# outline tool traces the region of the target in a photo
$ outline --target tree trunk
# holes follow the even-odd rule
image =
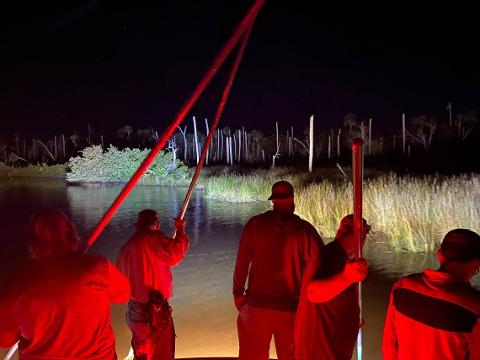
[[[313,165],[314,145],[314,117],[313,114],[310,118],[310,122],[309,139],[309,163],[308,167],[310,174],[313,170]]]
[[[194,135],[195,146],[196,162],[197,166],[199,162],[199,154],[198,139],[196,123],[196,121],[195,117],[193,117]]]
[[[340,139],[341,133],[341,129],[338,130],[337,141],[337,157],[340,157],[341,155],[341,146],[340,146],[341,144]]]
[[[207,138],[209,134],[209,129],[208,122],[207,118],[205,118],[206,134]],[[206,165],[208,165],[209,152],[210,146],[209,149],[207,149],[206,157],[205,162]]]
[[[289,159],[291,156],[290,139],[289,131],[290,130],[287,130],[286,135],[286,145]]]
[[[221,151],[220,157],[221,161],[223,161],[224,155],[224,142],[223,131],[220,132],[221,143],[221,147],[220,145]]]
[[[372,118],[370,118],[369,121],[369,127],[368,144],[368,156],[372,155],[371,154],[371,144],[372,128]]]
[[[330,134],[328,137],[328,147],[327,154],[329,160],[331,157],[332,139]]]
[[[238,162],[239,164],[241,160],[242,144],[242,140],[241,142],[242,136],[242,132],[239,128],[238,133]]]
[[[403,113],[402,116],[402,145],[403,155],[407,154],[406,153],[406,130],[405,117],[405,113]]]
[[[295,154],[295,146],[294,137],[293,126],[291,126],[291,130],[290,133],[291,139],[292,156],[296,155]]]
[[[62,142],[63,156],[64,161],[66,157],[66,146],[64,134],[62,134]]]
[[[225,140],[226,148],[226,159],[227,165],[230,165],[230,160],[229,143],[229,137],[227,136]]]
[[[237,158],[237,143],[235,135],[235,132],[234,132],[232,137],[233,139],[233,152],[232,163],[233,165],[233,160],[234,160],[236,156]]]

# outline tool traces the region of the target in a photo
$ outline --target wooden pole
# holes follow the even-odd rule
[[[362,199],[363,185],[363,151],[364,153],[363,144],[364,144],[363,140],[358,138],[353,140],[352,147],[352,157],[353,179],[353,196],[354,218],[354,234],[356,242],[356,258],[359,259],[362,257],[363,229]],[[359,282],[357,286],[358,296],[358,302],[360,311],[360,315],[358,320],[359,330],[357,340],[357,359],[361,360],[363,355],[362,330],[361,324],[363,323],[362,304],[362,293],[361,282]]]
[[[193,93],[183,106],[173,121],[152,150],[142,163],[139,168],[127,184],[122,190],[92,233],[87,241],[87,248],[89,248],[101,233],[123,201],[154,160],[156,156],[163,148],[170,137],[186,116],[198,99],[231,52],[244,35],[251,27],[255,19],[266,0],[256,0],[254,4],[248,13],[237,27],[232,35],[213,62],[209,69],[195,89]]]

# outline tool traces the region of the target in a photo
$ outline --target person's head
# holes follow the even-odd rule
[[[294,191],[293,187],[289,182],[285,181],[278,181],[272,185],[271,196],[267,199],[272,201],[273,205],[273,210],[277,212],[288,213],[293,213],[295,209],[294,198]]]
[[[455,229],[450,231],[445,235],[440,248],[437,253],[439,261],[441,265],[441,270],[454,274],[465,281],[469,281],[480,268],[480,235],[473,231],[466,229]]]
[[[160,228],[160,223],[158,215],[159,214],[155,211],[150,209],[146,209],[139,212],[135,226],[137,230],[159,230]]]
[[[349,256],[354,254],[357,247],[356,240],[354,236],[354,214],[350,214],[343,217],[340,222],[339,227],[336,234],[335,239],[340,242],[345,250]],[[369,232],[371,228],[365,219],[363,219],[363,227],[362,225],[363,233],[362,242],[361,246],[363,247],[366,237]]]
[[[29,227],[28,245],[33,256],[37,258],[46,257],[55,257],[77,251],[80,243],[74,224],[70,221],[64,213],[57,209],[49,209],[37,212],[32,216]]]

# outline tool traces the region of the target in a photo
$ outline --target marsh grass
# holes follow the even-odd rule
[[[364,216],[372,226],[372,240],[386,242],[395,250],[426,252],[435,250],[445,233],[454,228],[467,228],[480,232],[480,176],[475,174],[450,177],[431,176],[427,177],[402,177],[392,174],[365,180],[363,199]],[[232,202],[265,201],[269,197],[271,184],[281,179],[290,181],[295,188],[296,213],[313,224],[325,239],[333,237],[341,218],[352,211],[352,184],[347,180],[317,180],[307,173],[298,173],[281,169],[256,171],[255,173],[238,175],[229,173],[212,176],[203,180],[206,197]]]
[[[66,170],[66,165],[64,164],[51,165],[43,164],[36,165],[30,164],[24,167],[15,167],[9,166],[3,163],[0,163],[0,178],[65,178]]]

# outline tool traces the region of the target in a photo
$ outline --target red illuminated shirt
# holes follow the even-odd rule
[[[302,277],[308,261],[317,253],[319,248],[323,243],[318,233],[312,225],[294,214],[278,214],[273,211],[268,211],[249,220],[243,231],[238,250],[233,280],[233,293],[235,297],[246,294],[246,303],[254,307],[285,311],[295,311],[298,304]],[[245,284],[248,276],[248,288],[245,292]]]
[[[319,255],[308,264],[303,280],[299,306],[297,311],[295,327],[295,356],[297,360],[351,360],[359,328],[359,309],[355,285],[352,285],[327,302],[319,303],[311,303],[307,296],[307,290],[309,283],[313,280],[329,278],[342,272],[348,259],[347,255],[342,246],[335,240],[320,249]]]
[[[174,239],[167,238],[161,231],[137,231],[127,242],[121,249],[117,260],[117,264],[120,270],[127,276],[130,281],[132,289],[132,293],[131,298],[136,301],[144,303],[148,302],[150,290],[154,290],[158,291],[168,300],[172,296],[173,286],[173,280],[171,267],[177,265],[184,257],[189,245],[188,239],[186,235],[181,235]]]
[[[422,273],[410,275],[399,280],[393,287],[386,319],[383,337],[383,356],[385,360],[408,360],[412,359],[433,360],[480,360],[480,323],[478,319],[480,315],[480,292],[472,288],[470,284],[457,280],[452,274],[428,269]]]
[[[106,258],[90,255],[72,254],[52,259],[34,259],[13,276],[2,293],[0,300],[0,346],[7,347],[19,340],[19,358],[25,360],[68,359],[110,360],[116,359],[114,334],[110,323],[110,304],[128,301],[130,290],[128,280]],[[8,334],[17,334],[13,340]]]

